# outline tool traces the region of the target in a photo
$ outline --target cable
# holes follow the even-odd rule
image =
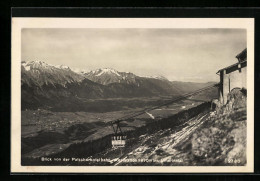
[[[193,95],[195,95],[201,92],[206,90],[217,86],[217,84],[213,84],[215,85],[208,86],[197,90],[193,92],[184,94],[178,97],[173,99],[166,103],[164,103],[160,105],[150,108],[145,109],[136,113],[131,114],[126,116],[121,117],[115,120],[107,122],[107,124],[111,124],[118,123],[127,119],[130,119],[141,115],[147,112],[148,111],[149,111],[160,108],[181,100]]]

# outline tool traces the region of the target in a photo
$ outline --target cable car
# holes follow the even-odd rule
[[[113,135],[112,138],[112,147],[116,148],[121,147],[125,147],[126,143],[126,136],[124,135],[115,135],[117,136]]]
[[[122,131],[119,124],[120,120],[116,120],[118,121],[112,122],[112,126],[114,133],[111,138],[111,143],[113,148],[125,147],[126,143],[126,138],[127,138],[125,134]],[[115,123],[115,128],[114,126]]]

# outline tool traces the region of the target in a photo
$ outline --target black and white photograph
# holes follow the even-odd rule
[[[115,172],[139,171],[148,172],[165,172],[192,172],[192,168],[197,172],[213,172],[219,168],[223,172],[245,172],[252,171],[253,159],[253,108],[249,109],[253,98],[253,55],[254,49],[252,40],[254,34],[252,19],[237,20],[189,19],[184,20],[164,19],[162,24],[158,19],[143,20],[103,19],[104,23],[94,19],[87,21],[80,19],[70,20],[65,27],[66,17],[61,21],[57,18],[53,21],[47,20],[17,18],[13,21],[12,60],[12,97],[16,96],[12,103],[12,163],[17,164],[22,172],[40,172],[47,168],[60,171],[87,172],[92,169]],[[13,36],[17,31],[20,36]],[[25,26],[21,26],[24,19]]]

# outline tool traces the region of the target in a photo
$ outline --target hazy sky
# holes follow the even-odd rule
[[[219,77],[215,74],[218,70],[229,65],[236,63],[235,56],[243,50],[246,46],[246,30],[240,29],[22,29],[22,60],[26,61],[39,60],[56,65],[66,65],[72,68],[78,68],[88,70],[94,70],[100,68],[113,68],[119,71],[126,72],[131,72],[137,75],[146,76],[162,75],[170,80],[189,81],[197,82],[218,81]]]

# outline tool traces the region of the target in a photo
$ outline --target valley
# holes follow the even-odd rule
[[[135,112],[142,111],[145,107],[139,108],[120,110],[122,111],[100,112],[54,112],[42,109],[22,111],[22,152],[28,156],[30,155],[35,156],[41,156],[47,154],[46,149],[52,150],[51,146],[56,150],[51,152],[61,151],[71,144],[77,142],[93,140],[100,138],[113,133],[111,126],[105,123],[124,116],[129,115]],[[149,112],[157,120],[169,117],[181,111],[188,109],[203,103],[200,101],[183,100],[167,107],[163,107]],[[145,125],[154,120],[147,114],[139,115],[135,120],[124,121],[121,123],[123,132],[133,130],[139,127],[145,126]],[[57,145],[61,145],[59,149],[55,149]],[[52,140],[49,143],[48,140]]]
[[[38,162],[40,158],[46,157],[65,156],[78,156],[82,157],[95,155],[105,151],[109,154],[111,146],[111,137],[114,133],[108,122],[136,113],[141,112],[145,109],[155,107],[166,103],[183,95],[215,84],[214,82],[200,83],[170,81],[166,78],[161,76],[149,77],[141,77],[129,72],[120,72],[113,69],[106,68],[87,72],[76,72],[64,65],[50,65],[44,62],[38,61],[22,62],[21,93],[21,103],[22,107],[21,116],[21,143],[22,165],[33,164],[45,164]],[[188,117],[196,116],[205,110],[210,110],[210,105],[209,101],[217,97],[217,87],[213,88],[165,106],[154,109],[132,119],[126,119],[120,123],[121,130],[129,137],[127,145],[131,147],[131,145],[139,146],[140,141],[137,137],[147,134],[153,134],[161,129],[175,128],[175,126],[179,126],[188,121]],[[111,154],[117,154],[118,150],[112,150]]]

